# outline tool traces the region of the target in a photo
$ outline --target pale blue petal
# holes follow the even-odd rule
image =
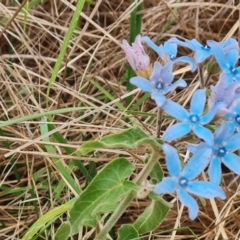
[[[187,147],[188,151],[189,151],[194,154],[198,151],[202,151],[208,147],[209,147],[209,145],[203,142],[200,142],[202,143],[195,145],[197,144],[187,144]]]
[[[130,83],[136,86],[142,90],[146,92],[152,92],[153,90],[152,83],[151,85],[150,81],[142,77],[136,76],[138,77],[133,77],[130,79]]]
[[[206,101],[206,90],[204,89],[199,89],[195,91],[192,97],[190,105],[190,114],[197,115],[199,116],[202,115],[205,105]]]
[[[207,43],[209,47],[210,45],[212,53],[215,57],[217,62],[218,62],[219,65],[222,70],[226,70],[227,69],[225,61],[224,52],[222,48],[223,47],[220,47],[219,43],[216,42],[212,40],[208,40]]]
[[[222,157],[222,162],[231,170],[235,173],[238,174],[240,174],[240,157],[233,153],[227,152],[224,157],[223,159]]]
[[[233,75],[231,71],[226,71],[224,72],[226,76],[226,81],[228,85],[233,82]]]
[[[153,192],[157,194],[174,193],[176,189],[176,183],[172,178],[168,177],[164,177],[161,182],[156,185],[153,191],[155,191]]]
[[[220,108],[225,105],[221,103],[219,103],[214,106],[213,107],[209,112],[200,118],[201,119],[200,121],[202,125],[208,124],[215,116],[219,108]]]
[[[200,63],[207,59],[207,58],[211,56],[212,52],[211,53],[211,49],[202,47],[202,48],[196,51],[195,54],[195,61],[198,63]]]
[[[169,55],[171,59],[175,57],[176,57],[177,53],[177,44],[175,43],[171,43],[167,41],[164,43],[164,48],[165,52]]]
[[[163,48],[159,48],[159,46],[158,46],[152,41],[151,41],[149,37],[145,36],[143,36],[142,38],[141,36],[141,41],[147,43],[147,45],[151,48],[161,57],[165,54],[164,53]]]
[[[191,196],[184,190],[182,189],[178,189],[180,190],[177,190],[178,197],[181,203],[187,207],[189,211],[189,217],[192,221],[193,220],[197,217],[199,209],[198,205],[195,199]]]
[[[222,122],[222,124],[215,130],[214,135],[214,139],[216,144],[221,145],[222,145],[222,144],[228,137],[232,136],[234,132],[234,128],[233,128],[226,122]]]
[[[181,121],[188,120],[189,114],[185,108],[184,108],[180,105],[176,103],[171,100],[167,100],[163,106],[162,107],[163,110],[171,116],[172,116],[177,119]]]
[[[188,63],[190,65],[192,73],[193,72],[196,70],[197,66],[195,61],[193,61],[195,60],[187,56],[182,56],[180,57],[179,57],[172,62],[175,64]]]
[[[168,42],[171,43],[175,43],[181,46],[189,48],[193,50],[194,50],[193,46],[189,43],[187,41],[185,42],[179,40],[175,37],[173,37],[169,39]]]
[[[164,95],[165,94],[166,94],[174,90],[178,87],[181,87],[182,88],[187,86],[186,82],[182,79],[178,80],[171,85],[172,86],[167,87],[162,91]]]
[[[240,133],[236,133],[238,134],[235,134],[228,139],[227,140],[225,146],[227,150],[231,151],[235,151],[239,149],[240,149]]]
[[[161,93],[159,92],[155,92],[151,94],[151,99],[152,97],[153,101],[154,99],[158,107],[161,107],[164,103],[166,101],[166,97]]]
[[[189,160],[183,170],[181,176],[189,180],[191,180],[197,177],[208,165],[211,159],[212,153],[212,149],[207,147],[205,148],[201,148],[200,151],[196,151],[193,155]]]
[[[212,146],[214,141],[214,137],[211,131],[208,129],[200,125],[197,125],[193,127],[193,131],[198,137],[198,138],[202,139],[211,146]]]
[[[163,80],[161,78],[161,72],[163,67],[162,66],[158,61],[156,61],[154,62],[153,71],[150,77],[150,81],[151,83],[155,83],[160,81],[163,82]]]
[[[172,72],[173,68],[173,64],[174,63],[170,62],[168,63],[162,68],[161,72],[161,76],[160,76],[162,80],[162,82],[164,85],[168,85],[173,81],[174,77],[173,73]]]
[[[167,144],[163,144],[162,147],[163,150],[166,156],[166,165],[170,175],[175,177],[179,177],[181,172],[181,162],[180,162],[177,150],[173,147]]]
[[[218,197],[222,199],[226,199],[226,196],[222,188],[219,186],[211,182],[201,181],[191,181],[193,182],[189,182],[186,188],[186,189],[188,192],[197,196],[209,199],[213,198]]]
[[[237,49],[232,49],[225,52],[225,60],[229,68],[232,67],[234,67],[236,65],[238,58],[239,50]]]
[[[191,39],[193,40],[188,40],[188,41],[192,46],[192,47],[195,52],[195,60],[197,63],[201,63],[202,62],[206,59],[211,55],[211,49],[206,46],[207,47],[205,47],[199,43],[196,39]]]
[[[221,181],[222,172],[221,165],[221,161],[219,157],[215,156],[214,156],[211,161],[209,166],[208,173],[211,182],[217,185],[219,185]]]
[[[191,130],[191,126],[190,124],[185,122],[181,122],[173,125],[167,128],[167,129],[163,135],[162,138],[163,141],[171,141],[184,136],[190,132]]]

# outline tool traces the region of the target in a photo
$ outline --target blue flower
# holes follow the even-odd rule
[[[170,100],[166,100],[164,104],[162,105],[162,109],[171,116],[172,116],[181,122],[169,127],[165,132],[161,138],[165,141],[170,141],[184,136],[192,130],[198,137],[203,139],[207,142],[211,143],[213,140],[213,136],[210,130],[202,126],[210,122],[214,117],[218,109],[223,104],[217,104],[206,114],[202,116],[204,109],[206,98],[205,89],[199,89],[194,92],[191,100],[190,107],[190,113],[184,108],[178,104]]]
[[[182,169],[180,161],[178,155],[177,150],[168,144],[163,144],[162,148],[166,155],[166,163],[168,171],[169,171],[170,177],[164,177],[160,183],[155,186],[154,191],[157,194],[173,193],[176,192],[178,197],[182,204],[188,207],[190,219],[194,220],[197,216],[199,210],[198,205],[196,201],[189,193],[200,197],[207,198],[211,198],[218,197],[222,199],[226,198],[225,194],[221,187],[213,183],[204,181],[199,181],[193,180],[205,169],[209,162],[209,150],[204,152],[193,155],[189,160],[185,167]]]
[[[208,105],[210,110],[211,109],[218,103],[223,103],[223,107],[219,108],[216,115],[222,117],[231,112],[233,107],[237,104],[236,103],[240,101],[240,97],[238,92],[237,91],[240,87],[240,83],[232,83],[228,84],[226,78],[226,72],[225,74],[224,72],[220,74],[219,80],[215,86],[210,86],[211,92],[212,90],[211,95],[208,100]]]
[[[223,70],[226,74],[227,78],[227,82],[230,83],[234,80],[236,81],[240,81],[240,67],[236,67],[236,64],[238,59],[239,51],[239,47],[238,43],[235,39],[231,38],[230,38],[225,41],[221,43],[216,42],[212,40],[208,40],[207,43],[211,48],[211,50],[219,65],[222,71]]]
[[[189,40],[181,41],[175,37],[172,37],[169,41],[170,43],[174,43],[184,47],[186,47],[190,49],[195,52],[195,60],[197,63],[201,63],[202,62],[206,59],[211,56],[212,53],[210,48],[207,46],[205,46],[205,47],[201,44],[195,39]]]
[[[145,36],[144,35],[141,39],[141,41],[147,43],[149,47],[151,47],[159,56],[165,63],[168,63],[170,61],[174,64],[188,63],[191,67],[191,71],[193,72],[195,71],[197,67],[195,61],[191,58],[187,56],[177,57],[177,45],[178,44],[167,41],[164,44],[164,45],[157,46],[154,42],[151,41],[149,37]]]
[[[232,171],[237,174],[240,174],[240,157],[233,153],[235,151],[240,148],[240,133],[234,134],[234,127],[225,122],[223,122],[219,128],[215,132],[213,141],[210,145],[210,143],[203,142],[197,145],[188,145],[188,150],[194,154],[201,154],[205,153],[209,154],[210,162],[208,172],[210,179],[210,181],[217,185],[220,184],[222,172],[221,167],[221,163],[225,164]]]
[[[170,62],[164,66],[162,66],[159,62],[155,62],[152,74],[149,79],[149,80],[145,78],[139,76],[133,77],[130,80],[131,84],[132,84],[138,87],[144,91],[147,92],[151,93],[151,97],[155,100],[158,106],[161,107],[162,105],[166,100],[165,96],[163,96],[178,87],[186,87],[187,85],[185,81],[181,79],[172,84],[171,84],[174,78],[174,76],[172,72],[173,64]]]

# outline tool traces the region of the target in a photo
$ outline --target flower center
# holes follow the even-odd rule
[[[197,115],[190,115],[189,119],[191,123],[195,123],[194,124],[198,123],[200,119],[199,118]]]
[[[155,89],[159,91],[164,89],[164,84],[161,82],[156,82],[155,85]]]
[[[184,177],[180,177],[179,180],[179,186],[184,188],[185,187],[188,185],[188,179],[187,179]]]
[[[216,149],[216,155],[219,157],[224,157],[226,153],[226,148],[224,147],[218,147],[220,148]]]
[[[235,74],[237,73],[237,69],[236,68],[232,68],[231,70],[232,74],[236,75]]]
[[[171,55],[170,58],[171,61],[173,61],[177,58],[176,57],[175,55]]]
[[[238,113],[235,117],[235,121],[239,126],[240,124],[240,115]]]

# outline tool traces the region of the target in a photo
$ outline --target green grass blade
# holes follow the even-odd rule
[[[47,90],[46,105],[48,106],[49,95],[52,84],[54,83],[57,77],[59,69],[60,69],[62,63],[70,40],[74,30],[76,28],[79,18],[80,14],[85,3],[85,0],[79,0],[81,1],[77,1],[77,5],[68,29],[68,31],[66,35],[58,57],[55,65],[50,79],[49,82]]]

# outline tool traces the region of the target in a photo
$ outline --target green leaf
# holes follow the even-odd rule
[[[131,175],[135,167],[125,158],[118,158],[106,165],[92,181],[88,186],[81,194],[70,211],[69,221],[71,225],[71,235],[72,235],[78,232],[81,226],[97,227],[98,216],[95,214],[98,213],[101,206],[101,212],[105,211],[112,211],[115,203],[117,203],[122,196],[135,189],[136,189],[136,185],[134,183],[124,180]]]
[[[163,175],[163,171],[159,162],[157,162],[153,168],[150,174],[151,179],[151,183],[154,184],[156,184],[160,182],[161,180],[162,182]]]
[[[137,240],[139,239],[137,230],[131,225],[122,225],[120,229],[118,231],[118,236],[117,240]]]
[[[44,231],[47,224],[47,223],[51,221],[61,214],[66,212],[70,210],[77,199],[75,198],[68,202],[55,208],[51,210],[50,210],[38,219],[27,231],[23,237],[22,240],[32,240],[37,233],[40,232]]]
[[[147,233],[153,230],[157,227],[159,226],[166,216],[169,210],[169,207],[166,206],[162,200],[152,200],[152,202],[144,211],[138,218],[133,225],[140,235],[141,234]]]
[[[80,154],[85,155],[90,152],[97,149],[104,148],[124,148],[133,149],[142,144],[153,145],[161,148],[161,144],[159,142],[159,138],[158,140],[152,137],[149,137],[141,128],[137,127],[134,128],[130,129],[129,129],[117,134],[112,134],[104,137],[100,140],[92,141],[90,141],[84,144],[79,148]]]
[[[63,222],[58,229],[55,236],[55,240],[67,240],[69,236],[71,228],[69,223],[67,222]]]

